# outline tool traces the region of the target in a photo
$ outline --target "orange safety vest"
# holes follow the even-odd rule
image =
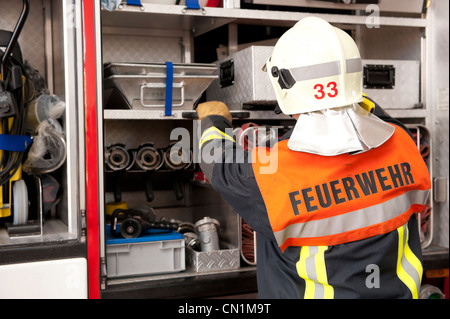
[[[425,163],[412,139],[400,128],[396,127],[395,132],[391,138],[379,147],[359,154],[345,154],[334,156],[323,156],[309,153],[292,151],[287,146],[288,140],[279,142],[271,149],[263,147],[255,148],[252,154],[252,164],[257,183],[265,203],[272,229],[278,244],[283,251],[290,246],[329,246],[363,239],[390,232],[407,223],[411,215],[423,211],[424,202],[431,186],[429,174]],[[264,169],[267,165],[267,155],[270,151],[270,161],[278,160],[276,171],[270,174],[264,174]]]

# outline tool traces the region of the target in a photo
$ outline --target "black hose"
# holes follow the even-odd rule
[[[23,0],[23,8],[21,14],[13,32],[12,36],[8,44],[2,57],[0,68],[0,73],[2,76],[2,80],[4,77],[5,71],[4,69],[20,34],[27,18],[29,11],[29,0]]]

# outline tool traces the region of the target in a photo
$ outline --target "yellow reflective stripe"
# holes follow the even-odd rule
[[[413,252],[410,248],[408,244],[407,244],[405,248],[405,257],[414,268],[417,272],[419,277],[418,288],[420,288],[421,281],[423,273],[423,267],[421,262]],[[417,290],[416,293],[417,295]]]
[[[414,254],[408,245],[409,233],[408,229],[407,224],[397,229],[399,242],[398,248],[397,269],[397,274],[399,278],[408,288],[411,291],[413,299],[418,299],[418,292],[420,288],[421,280],[423,272],[423,268],[420,261]]]
[[[328,246],[319,246],[319,251],[316,255],[316,266],[317,278],[319,283],[322,283],[324,290],[324,299],[333,299],[334,297],[334,291],[333,287],[328,284],[328,280],[327,275],[325,263],[325,256],[324,256],[326,249],[327,251]]]
[[[413,295],[413,299],[414,297],[414,291],[416,290],[414,280],[408,274],[404,269],[402,266],[402,261],[404,254],[404,230],[403,226],[397,229],[399,237],[398,239],[399,241],[398,251],[397,266],[397,274],[400,280],[406,285]]]
[[[306,261],[309,257],[309,247],[304,245],[301,249],[300,254],[300,258],[296,265],[297,271],[299,277],[305,280],[305,287],[304,298],[307,299],[313,299],[314,297],[314,282],[308,278],[308,275],[306,267]]]
[[[206,130],[203,133],[200,139],[199,148],[200,149],[204,143],[210,140],[215,139],[224,139],[229,140],[233,142],[235,142],[233,138],[223,132],[217,128],[215,127],[211,127]]]
[[[209,135],[206,137],[202,139],[201,138],[200,149],[204,143],[210,140],[217,139],[223,139],[223,137],[219,135],[215,134],[211,135]]]
[[[399,212],[405,212],[409,210],[412,202],[417,199],[425,198],[430,190],[410,190],[403,194],[376,205],[353,211],[347,213],[326,218],[297,223],[293,223],[278,231],[274,232],[275,238],[279,246],[283,246],[284,243],[291,238],[296,239],[301,243],[306,239],[314,237],[319,240],[327,241],[324,244],[330,241],[330,237],[344,241],[346,240],[341,237],[343,233],[351,231],[356,231],[360,232],[359,239],[363,239],[369,229],[377,225],[394,219],[399,216]]]
[[[330,299],[334,298],[334,289],[328,283],[324,254],[328,247],[326,246],[302,246],[300,253],[300,258],[296,265],[298,276],[305,280],[305,286],[304,299]]]

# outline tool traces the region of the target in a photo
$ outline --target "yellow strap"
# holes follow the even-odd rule
[[[233,138],[223,132],[217,128],[215,127],[210,127],[210,128],[204,131],[201,137],[199,145],[199,149],[201,148],[204,143],[210,140],[215,139],[224,139],[229,140],[233,142],[235,142]]]
[[[363,93],[363,101],[359,103],[360,106],[370,113],[373,113],[375,109],[375,103],[373,102],[368,98],[367,99],[367,95]]]

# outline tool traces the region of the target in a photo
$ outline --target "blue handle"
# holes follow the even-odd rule
[[[142,6],[141,1],[139,0],[127,0],[126,3],[127,1],[127,5]]]
[[[186,5],[188,9],[201,9],[199,4],[198,0],[186,0]]]
[[[165,116],[171,116],[172,114],[172,106],[173,86],[173,63],[171,62],[166,62],[166,78],[165,99]]]

